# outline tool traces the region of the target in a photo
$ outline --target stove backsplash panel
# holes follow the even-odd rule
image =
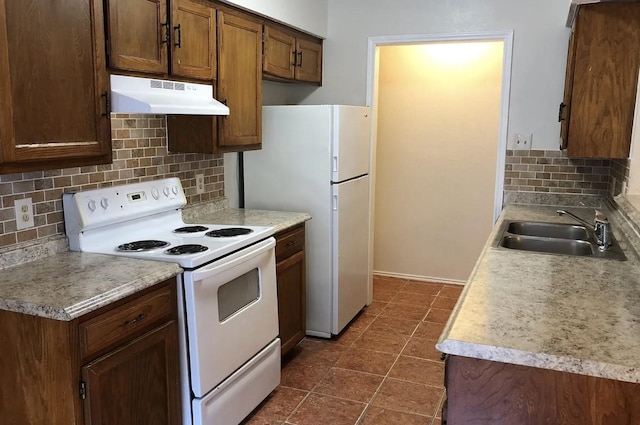
[[[113,164],[4,175],[0,175],[0,253],[30,242],[36,242],[64,233],[62,201],[62,193],[68,191],[88,190],[102,187],[170,177],[180,177],[189,205],[218,199],[224,197],[224,172],[222,155],[188,154],[172,154],[167,151],[165,116],[159,115],[125,114],[112,114],[111,120],[113,145]],[[18,231],[14,214],[14,200],[32,197],[35,227]],[[196,195],[195,172],[205,175],[205,193]]]

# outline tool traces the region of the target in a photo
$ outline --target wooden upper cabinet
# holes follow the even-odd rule
[[[322,43],[318,41],[314,41],[303,39],[297,39],[297,64],[295,70],[295,76],[296,80],[301,81],[321,84],[322,80]]]
[[[264,51],[263,70],[266,78],[273,77],[277,80],[281,79],[318,84],[322,83],[322,40],[307,38],[301,34],[295,35],[295,33],[281,30],[271,25],[264,25]]]
[[[168,69],[167,54],[167,38],[171,35],[167,18],[167,0],[107,0],[109,66],[115,69],[160,74],[166,74]]]
[[[103,8],[101,0],[67,0],[54,2],[35,0],[10,1],[0,0],[0,173],[16,172],[111,162],[111,134],[106,102],[109,91],[109,83],[104,54]]]
[[[295,37],[265,24],[264,29],[264,50],[263,71],[278,77],[294,80],[297,60],[296,41]]]
[[[108,40],[109,66],[114,69],[154,74],[165,76],[170,75],[209,81],[215,79],[216,69],[216,33],[215,8],[206,0],[174,0],[170,2],[166,0],[107,0],[108,16]]]
[[[218,99],[230,107],[230,115],[222,117],[219,122],[220,130],[219,145],[221,149],[239,150],[237,148],[256,146],[258,149],[261,141],[262,95],[262,25],[258,22],[218,10]]]
[[[630,147],[640,62],[640,2],[607,2],[580,6],[570,45],[565,89],[564,110],[560,111],[560,119],[564,121],[562,131],[562,143],[567,149],[568,156],[590,158],[627,158]]]
[[[191,0],[172,0],[171,19],[173,32],[171,62],[171,74],[198,79],[213,80],[216,76],[216,16],[214,8],[204,3]]]

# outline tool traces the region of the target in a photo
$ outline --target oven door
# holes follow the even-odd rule
[[[275,267],[275,239],[269,238],[196,270],[185,272],[183,278],[191,388],[195,396],[199,398],[203,396],[253,357],[278,336],[277,289]]]

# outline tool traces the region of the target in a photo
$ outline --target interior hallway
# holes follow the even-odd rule
[[[281,384],[244,424],[259,425],[281,425],[286,424],[309,425],[361,425],[408,424],[441,425],[440,415],[444,394],[444,363],[440,360],[441,354],[434,346],[462,290],[462,286],[429,283],[393,278],[374,276],[374,301],[338,337],[331,340],[307,337],[283,360]]]

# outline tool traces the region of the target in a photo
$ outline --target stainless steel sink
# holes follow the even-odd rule
[[[498,233],[498,237],[495,246],[502,248],[548,254],[577,256],[619,260],[626,260],[626,257],[617,242],[612,238],[612,243],[607,250],[601,250],[595,242],[593,231],[584,226],[571,224],[518,221],[506,221],[502,227],[502,231]]]
[[[507,232],[519,235],[544,237],[547,238],[554,238],[589,241],[590,237],[589,230],[585,227],[580,225],[557,223],[529,222],[518,221],[516,222],[510,222],[507,227]]]

